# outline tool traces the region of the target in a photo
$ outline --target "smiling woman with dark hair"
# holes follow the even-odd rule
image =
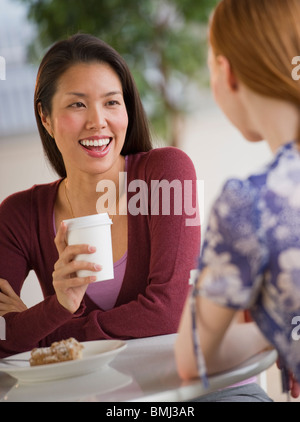
[[[4,200],[0,207],[0,315],[4,316],[6,324],[6,340],[0,341],[0,357],[50,344],[55,341],[74,336],[79,341],[116,338],[126,339],[172,333],[176,332],[187,291],[190,270],[194,267],[200,244],[200,223],[188,224],[187,220],[197,218],[196,175],[194,167],[188,156],[176,148],[152,148],[148,124],[136,86],[126,63],[114,49],[95,37],[83,33],[55,43],[42,60],[37,77],[34,106],[38,127],[46,156],[59,176],[58,180],[50,184],[36,185],[25,191],[16,193]],[[77,277],[76,272],[83,269],[98,271],[98,265],[73,259],[79,254],[93,254],[95,245],[66,245],[67,226],[62,220],[95,214],[107,211],[112,219],[112,240],[115,279],[94,283],[94,277]],[[166,181],[171,188],[174,179],[184,187],[187,180],[192,188],[181,196],[181,212],[177,213],[178,198],[169,197],[169,214],[162,212],[163,204],[151,215],[151,205],[144,213],[138,204],[134,213],[128,205],[135,192],[128,188],[133,181],[142,181],[147,187],[147,195],[152,196],[152,181]],[[44,300],[29,310],[19,297],[24,280],[31,269],[36,273],[44,295]],[[109,181],[114,187],[114,198],[107,196],[108,207],[101,199],[107,192],[98,192],[99,183]],[[187,199],[194,208],[195,217],[184,203]]]
[[[62,156],[56,144],[52,142],[52,138],[44,127],[40,117],[40,106],[44,113],[51,114],[53,96],[57,89],[57,85],[60,78],[67,70],[74,66],[79,64],[106,63],[115,73],[118,77],[120,81],[128,118],[128,126],[125,141],[121,153],[123,155],[132,154],[138,152],[145,152],[152,149],[152,144],[149,131],[147,119],[134,81],[130,71],[124,59],[111,47],[101,40],[93,36],[85,34],[85,35],[78,34],[73,36],[68,39],[55,44],[46,54],[40,66],[37,78],[34,100],[35,114],[40,135],[46,155],[59,176],[66,177],[66,172]]]

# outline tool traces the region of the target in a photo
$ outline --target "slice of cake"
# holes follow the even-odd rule
[[[49,364],[67,361],[81,359],[83,346],[77,340],[73,338],[68,338],[70,339],[55,342],[49,347],[40,348],[36,348],[31,351],[30,365],[33,366]]]

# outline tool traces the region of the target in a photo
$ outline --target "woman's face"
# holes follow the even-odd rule
[[[121,81],[113,69],[105,63],[94,62],[89,64],[81,63],[71,66],[59,79],[56,92],[53,97],[51,116],[41,116],[44,125],[56,143],[63,157],[67,173],[67,175],[77,170],[92,174],[102,174],[111,169],[113,165],[117,162],[124,143],[128,124],[128,116],[124,100]]]

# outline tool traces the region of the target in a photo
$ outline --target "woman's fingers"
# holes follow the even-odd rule
[[[76,312],[79,307],[84,295],[88,285],[92,282],[96,281],[96,276],[82,277],[78,277],[77,278],[75,274],[73,277],[65,278],[58,277],[53,279],[53,284],[56,294],[58,300],[60,304],[72,313]]]
[[[86,261],[77,260],[73,260],[63,265],[62,261],[56,263],[55,266],[53,274],[53,278],[54,280],[58,278],[67,278],[74,277],[73,274],[78,273],[76,272],[81,270],[94,271],[99,271],[103,268],[100,265],[96,264]]]
[[[7,302],[6,297],[4,301],[3,298],[4,295],[0,293],[0,316],[2,316],[9,312],[21,312],[26,310],[27,308],[25,304],[20,300],[20,302],[16,301],[8,301]]]
[[[96,251],[95,247],[86,244],[80,245],[67,245],[66,235],[67,231],[66,225],[62,224],[59,229],[55,239],[55,243],[59,254],[59,258],[55,264],[53,274],[53,284],[58,301],[68,310],[73,313],[78,309],[85,293],[88,284],[92,282],[96,281],[96,277],[92,275],[88,277],[81,277],[77,276],[79,270],[86,270],[96,272],[101,270],[101,266],[84,260],[84,255],[92,254]],[[83,257],[78,258],[79,255],[83,255]]]
[[[97,248],[88,245],[82,244],[84,245],[75,245],[65,246],[64,250],[62,251],[61,251],[59,259],[57,262],[57,264],[65,265],[71,261],[78,255],[82,255],[91,254],[95,252]]]
[[[0,278],[0,291],[6,295],[13,298],[19,298],[19,297],[15,292],[11,286],[8,282],[7,280]]]
[[[101,266],[84,260],[84,257],[78,259],[78,255],[83,255],[92,254],[96,251],[95,247],[88,245],[68,245],[67,238],[67,225],[62,221],[55,238],[55,243],[59,256],[58,260],[55,264],[53,274],[53,286],[55,290],[57,298],[61,305],[73,313],[78,309],[85,293],[88,284],[96,280],[96,277],[92,275],[88,277],[81,277],[77,276],[79,270],[87,270],[96,272],[101,270]]]
[[[69,280],[63,279],[58,279],[53,282],[54,286],[56,290],[65,291],[75,288],[80,287],[87,285],[96,280],[96,276],[78,277],[74,276],[74,277],[67,279]]]
[[[296,382],[293,386],[291,390],[291,394],[293,398],[298,398],[300,395],[300,384]]]
[[[292,373],[290,373],[290,393],[293,398],[298,398],[300,395],[300,384],[297,382]]]
[[[96,248],[92,247],[88,245],[72,245],[66,247],[60,256],[54,267],[53,279],[62,278],[68,278],[73,277],[76,272],[80,270],[99,271],[101,270],[101,267],[94,263],[89,262],[82,259],[74,259],[80,255],[86,255],[91,254],[95,252]]]
[[[9,312],[21,312],[27,309],[26,305],[25,305],[21,299],[15,292],[8,282],[7,280],[3,279],[0,278],[0,316],[2,316]]]
[[[77,255],[84,254],[90,254],[95,252],[96,248],[92,246],[88,245],[67,245],[67,225],[63,222],[62,222],[57,232],[57,234],[54,240],[57,249],[59,254],[59,259],[56,264],[56,268],[60,266],[65,265],[74,259]]]

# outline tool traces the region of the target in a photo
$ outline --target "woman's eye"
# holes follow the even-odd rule
[[[85,105],[81,102],[76,102],[72,104],[71,103],[70,107],[77,108],[85,107]]]
[[[114,106],[119,104],[120,103],[116,100],[112,100],[106,103],[108,104],[106,105],[110,106]]]

